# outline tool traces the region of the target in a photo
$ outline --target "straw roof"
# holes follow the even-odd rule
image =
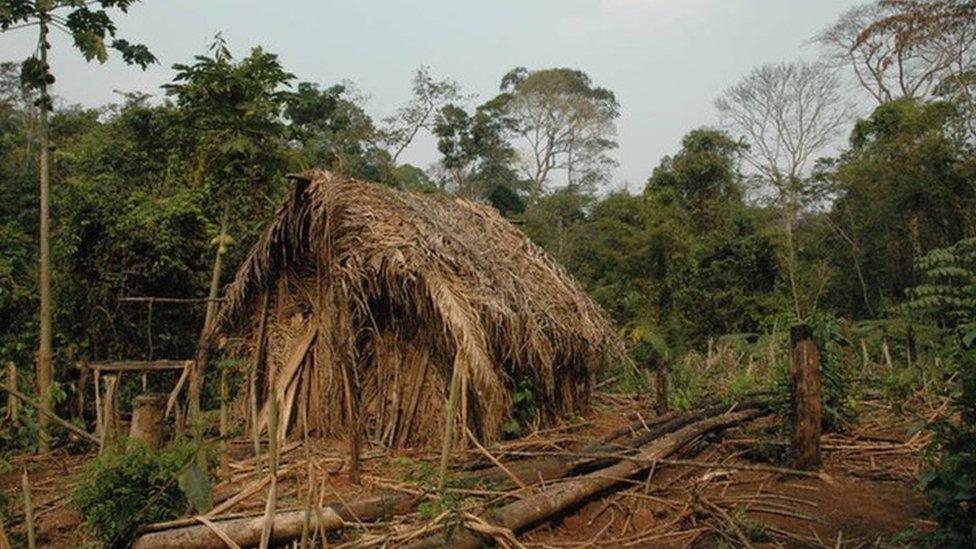
[[[521,383],[531,385],[542,416],[553,418],[580,409],[588,399],[595,373],[610,360],[626,360],[622,345],[604,312],[566,271],[490,206],[440,195],[401,191],[323,171],[311,171],[295,177],[295,187],[245,261],[227,291],[215,328],[226,336],[253,334],[258,324],[257,308],[265,291],[279,296],[295,288],[326,317],[333,356],[352,356],[357,373],[364,376],[378,354],[398,345],[425,347],[423,360],[437,362],[435,373],[448,380],[453,368],[462,368],[474,410],[468,423],[488,440],[495,438],[512,409],[512,393]],[[409,362],[414,351],[401,353],[401,367],[420,367]]]

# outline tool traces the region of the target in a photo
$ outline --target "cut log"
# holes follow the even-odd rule
[[[747,410],[722,415],[700,421],[657,439],[634,456],[570,481],[544,489],[533,495],[489,512],[483,518],[492,525],[515,532],[528,526],[536,524],[586,500],[591,497],[618,484],[625,479],[649,469],[655,464],[655,460],[668,457],[693,440],[706,433],[736,425],[764,414],[761,410]],[[473,549],[483,546],[484,540],[476,534],[467,531],[458,533],[448,540],[441,535],[430,536],[410,546],[415,549],[436,547],[468,548]]]

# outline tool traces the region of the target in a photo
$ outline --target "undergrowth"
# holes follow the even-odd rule
[[[71,497],[73,503],[82,513],[86,527],[109,547],[127,547],[137,528],[144,524],[175,519],[191,508],[200,506],[201,493],[209,489],[200,487],[201,475],[207,477],[206,473],[199,470],[200,457],[203,450],[198,444],[176,443],[156,453],[142,445],[129,441],[126,452],[112,450],[105,452],[86,466]]]

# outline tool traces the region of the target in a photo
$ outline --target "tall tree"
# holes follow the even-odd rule
[[[619,105],[613,92],[603,87],[595,86],[589,76],[582,71],[566,68],[557,68],[532,71],[519,67],[506,74],[501,83],[501,94],[486,104],[486,108],[496,109],[505,116],[508,129],[523,142],[527,149],[522,151],[522,166],[526,177],[532,181],[531,196],[536,198],[545,191],[555,171],[564,171],[567,186],[572,190],[592,186],[605,181],[614,162],[607,153],[616,147],[615,141],[616,129],[614,122],[619,114]]]
[[[340,84],[321,89],[314,83],[300,82],[293,93],[288,94],[283,114],[290,123],[288,130],[291,140],[298,145],[299,161],[304,167],[323,167],[365,180],[384,181],[383,168],[391,163],[388,152],[379,145],[381,134],[370,117],[361,106],[361,98],[348,84]]]
[[[39,293],[40,297],[38,354],[37,359],[37,383],[41,407],[47,412],[51,411],[50,387],[54,377],[51,278],[50,219],[50,154],[52,147],[49,134],[49,119],[53,104],[49,87],[56,81],[50,67],[48,55],[51,47],[49,36],[52,31],[65,33],[72,38],[77,49],[87,61],[106,62],[109,48],[117,50],[126,63],[137,65],[144,69],[156,60],[146,46],[129,42],[116,36],[116,27],[106,9],[116,8],[124,12],[138,0],[95,0],[88,2],[73,0],[3,0],[0,4],[0,30],[6,32],[11,30],[36,27],[38,34],[37,47],[33,55],[23,62],[21,74],[25,85],[38,91],[39,127]],[[42,446],[46,447],[49,442],[47,414],[41,414],[40,421]]]
[[[502,121],[480,106],[473,115],[453,103],[444,107],[437,116],[434,128],[438,149],[442,156],[440,164],[448,176],[451,191],[468,198],[487,198],[498,183],[494,175],[499,171],[506,171],[514,156],[514,151],[504,138]],[[518,179],[511,173],[506,173],[509,179],[506,183],[511,191],[512,180]]]
[[[210,47],[210,55],[197,56],[193,64],[174,65],[177,72],[174,82],[165,86],[168,94],[175,98],[182,124],[193,136],[187,153],[194,163],[194,182],[207,189],[219,214],[219,231],[214,240],[215,251],[206,317],[201,335],[196,363],[191,376],[188,395],[191,417],[198,419],[206,358],[206,334],[212,321],[224,263],[223,257],[230,241],[230,203],[235,201],[235,215],[268,206],[272,184],[283,166],[283,153],[285,128],[282,116],[289,95],[285,88],[294,77],[283,69],[276,55],[255,47],[248,57],[236,62],[219,34]]]
[[[796,62],[765,65],[755,69],[741,81],[727,90],[715,103],[728,129],[737,137],[741,136],[749,147],[743,151],[743,158],[759,175],[775,205],[782,210],[786,250],[786,264],[794,306],[794,313],[801,319],[809,312],[801,299],[798,272],[795,232],[800,213],[815,196],[807,178],[807,169],[817,153],[824,151],[850,116],[850,110],[841,94],[838,78],[830,68],[818,63]]]

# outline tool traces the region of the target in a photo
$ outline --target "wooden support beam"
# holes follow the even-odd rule
[[[193,361],[183,360],[155,360],[151,361],[122,361],[100,362],[81,362],[75,363],[75,368],[84,371],[84,370],[104,372],[140,372],[159,371],[182,370],[186,368],[187,363]]]
[[[148,303],[153,304],[157,303],[180,304],[201,304],[213,302],[223,302],[225,298],[216,297],[214,298],[179,298],[163,297],[141,296],[125,296],[117,298],[119,302],[142,303]]]

